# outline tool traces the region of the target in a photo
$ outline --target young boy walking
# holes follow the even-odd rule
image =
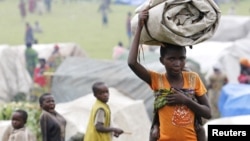
[[[109,99],[109,92],[108,88],[104,82],[97,82],[93,84],[92,89],[93,93],[96,98],[96,101],[93,106],[91,111],[89,121],[84,138],[84,141],[112,141],[112,136],[119,137],[119,135],[123,133],[124,132],[122,129],[111,127],[111,112],[108,104],[107,103]]]
[[[30,131],[25,125],[27,121],[28,115],[26,111],[22,110],[15,110],[12,115],[11,124],[6,130],[4,133],[2,140],[3,141],[36,141],[36,138],[34,134],[30,132]]]
[[[139,13],[139,21],[129,54],[128,60],[128,64],[132,71],[141,79],[148,84],[153,91],[158,92],[155,96],[161,98],[162,101],[158,101],[155,105],[155,109],[158,115],[159,125],[156,127],[159,127],[159,136],[155,131],[154,137],[159,141],[169,141],[173,140],[184,141],[197,141],[197,133],[195,129],[195,116],[198,116],[206,118],[211,118],[211,112],[206,93],[208,92],[205,87],[197,73],[193,72],[184,71],[185,62],[186,58],[186,48],[182,46],[175,45],[164,43],[163,42],[160,48],[160,60],[161,64],[165,67],[166,71],[165,73],[160,73],[150,70],[149,70],[139,63],[137,59],[138,55],[139,42],[142,29],[148,17],[148,10],[144,10]],[[197,102],[192,99],[193,95],[194,95],[198,102]],[[183,89],[190,91],[188,94],[183,91]]]

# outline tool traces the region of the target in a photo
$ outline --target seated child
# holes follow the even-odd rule
[[[26,111],[22,110],[15,110],[12,115],[11,124],[4,133],[2,140],[3,141],[36,141],[36,137],[25,127],[25,125],[27,121],[28,115]]]

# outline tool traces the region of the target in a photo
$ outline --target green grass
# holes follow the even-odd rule
[[[101,14],[97,12],[100,0],[96,0],[92,2],[87,2],[87,0],[80,2],[63,4],[60,0],[53,0],[54,2],[52,6],[52,13],[45,13],[44,15],[40,16],[36,14],[32,15],[28,14],[26,20],[22,20],[19,13],[18,4],[19,0],[4,0],[0,2],[0,44],[19,45],[24,43],[25,23],[26,21],[31,23],[33,25],[35,21],[39,21],[44,33],[35,35],[39,42],[40,43],[74,42],[82,47],[89,57],[101,59],[111,59],[112,53],[112,49],[119,41],[123,42],[125,46],[128,46],[128,40],[126,34],[126,30],[125,23],[128,10],[129,11],[134,11],[136,7],[132,6],[120,5],[111,5],[112,12],[109,13],[109,22],[108,27],[103,27],[101,21]],[[249,10],[250,0],[243,0],[243,2],[236,6],[236,10],[237,14],[244,15],[249,15]],[[232,3],[230,3],[221,5],[222,14],[226,14]]]
[[[44,34],[35,34],[35,38],[36,37],[40,43],[72,42],[74,42],[81,46],[87,53],[89,57],[104,59],[111,59],[112,53],[112,49],[119,41],[123,42],[125,46],[128,46],[128,40],[126,34],[126,28],[125,23],[128,10],[129,11],[133,11],[136,7],[121,5],[111,5],[112,12],[109,13],[109,22],[107,27],[102,27],[101,17],[101,13],[97,12],[99,2],[83,2],[71,3],[63,4],[60,0],[56,3],[53,2],[52,13],[46,13],[40,16],[37,14],[28,14],[24,22],[21,18],[17,7],[18,3],[18,0],[6,0],[0,3],[0,14],[1,18],[0,23],[0,44],[20,45],[24,43],[25,23],[27,21],[33,25],[36,20],[39,22],[44,31]]]
[[[233,3],[233,2],[222,4],[221,3],[220,8],[221,10],[223,15],[227,15],[229,10],[232,6],[235,7],[235,14],[239,15],[248,16],[250,15],[250,1],[248,0],[237,0],[240,1],[238,4]]]

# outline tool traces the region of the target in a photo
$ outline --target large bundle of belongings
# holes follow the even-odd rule
[[[137,8],[135,11],[135,14],[131,21],[131,25],[132,31],[134,34],[137,27],[138,21],[138,16],[139,12],[149,7],[149,16],[148,20],[143,29],[141,33],[140,42],[142,44],[155,45],[159,45],[162,43],[168,43],[183,46],[190,46],[199,43],[208,39],[212,37],[216,30],[220,19],[221,13],[216,3],[212,0],[152,0],[148,0]]]

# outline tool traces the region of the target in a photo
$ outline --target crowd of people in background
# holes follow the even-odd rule
[[[50,86],[47,85],[50,84],[49,80],[45,74],[45,72],[55,72],[63,60],[63,58],[60,52],[60,47],[56,43],[53,49],[53,50],[49,56],[48,59],[44,58],[39,58],[38,55],[37,51],[32,48],[33,45],[31,43],[27,43],[26,45],[25,56],[26,63],[26,67],[28,71],[30,76],[35,84],[42,88],[46,88]]]
[[[50,13],[52,9],[51,10],[52,6],[52,0],[19,0],[19,4],[18,5],[20,13],[22,19],[25,19],[28,14],[34,14],[43,15],[45,12]]]

